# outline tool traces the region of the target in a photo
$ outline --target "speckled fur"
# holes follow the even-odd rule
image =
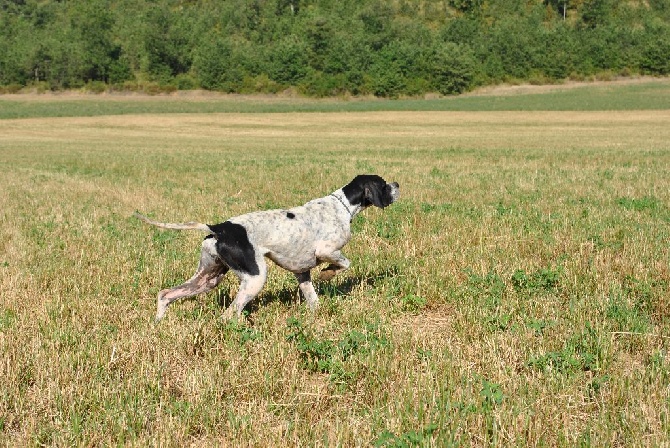
[[[348,268],[351,262],[339,251],[351,239],[351,222],[356,214],[372,204],[383,208],[399,198],[399,187],[397,183],[387,184],[381,177],[373,175],[360,175],[344,187],[327,196],[310,201],[299,207],[254,212],[234,217],[222,224],[210,225],[194,222],[181,224],[156,222],[138,213],[134,215],[147,223],[169,229],[197,229],[210,233],[203,242],[200,263],[193,277],[182,285],[160,291],[158,295],[156,321],[162,319],[168,306],[177,299],[206,292],[216,287],[228,270],[233,270],[241,282],[238,294],[224,314],[228,318],[240,315],[244,307],[260,292],[267,278],[266,257],[295,275],[308,307],[314,311],[318,306],[318,298],[311,281],[310,270],[323,263],[329,263],[321,272],[320,279],[327,280]],[[231,259],[231,253],[238,253],[237,260]],[[239,260],[241,252],[244,259]]]

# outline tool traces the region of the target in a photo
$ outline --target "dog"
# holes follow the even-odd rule
[[[301,206],[288,209],[279,209],[253,212],[234,217],[222,223],[211,225],[196,222],[178,223],[165,223],[154,221],[136,211],[134,216],[146,223],[166,229],[184,230],[193,229],[208,233],[203,241],[198,268],[193,276],[181,285],[162,290],[158,293],[156,323],[163,318],[169,305],[179,299],[207,292],[215,288],[229,270],[233,271],[241,282],[237,296],[223,314],[225,319],[240,317],[245,306],[258,295],[267,280],[267,269],[266,258],[295,275],[308,308],[314,312],[318,307],[318,298],[311,280],[310,270],[325,262],[329,264],[320,271],[320,280],[328,280],[350,267],[350,262],[339,250],[351,239],[351,222],[358,213],[371,206],[384,208],[398,200],[400,193],[398,182],[388,183],[379,175],[358,175],[351,182],[327,196],[312,200]]]

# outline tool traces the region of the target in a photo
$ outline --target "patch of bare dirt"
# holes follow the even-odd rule
[[[481,87],[463,96],[506,96],[524,94],[537,94],[568,90],[576,88],[592,86],[613,86],[643,84],[655,82],[667,82],[669,78],[664,78],[645,76],[639,77],[624,77],[611,80],[569,81],[563,83],[542,85],[522,84],[517,85],[503,84]]]

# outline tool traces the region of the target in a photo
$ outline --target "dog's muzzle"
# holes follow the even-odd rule
[[[400,195],[399,184],[396,182],[395,182],[388,184],[391,188],[391,192],[390,192],[392,200],[392,203],[399,199]]]

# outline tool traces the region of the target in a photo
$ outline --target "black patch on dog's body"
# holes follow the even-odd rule
[[[226,222],[209,226],[213,233],[217,241],[216,248],[217,253],[221,260],[230,268],[236,271],[240,271],[252,275],[258,275],[260,271],[257,263],[255,259],[256,255],[253,245],[250,243],[246,229],[241,225],[226,221]]]
[[[295,218],[295,214],[291,212],[287,212],[286,215],[286,217],[290,219],[294,219]]]

